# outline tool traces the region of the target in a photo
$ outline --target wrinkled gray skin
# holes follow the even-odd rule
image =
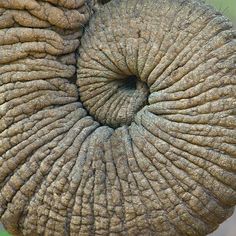
[[[86,235],[146,235],[169,236],[203,236],[213,231],[232,214],[236,200],[236,33],[227,19],[199,0],[114,0],[105,4],[94,1],[74,0],[0,0],[0,218],[7,230],[14,235],[35,236],[40,235],[67,236]]]

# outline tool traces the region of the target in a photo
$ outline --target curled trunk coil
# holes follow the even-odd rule
[[[0,218],[7,230],[16,236],[59,235],[147,235],[170,236],[203,236],[213,231],[232,214],[236,201],[236,34],[229,20],[201,1],[193,0],[114,0],[110,1],[68,0],[19,0],[0,1]]]

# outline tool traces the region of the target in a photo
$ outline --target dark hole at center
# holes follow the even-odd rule
[[[132,75],[127,77],[123,80],[122,86],[119,87],[126,90],[136,90],[137,86],[137,84],[138,80],[136,76]]]
[[[99,0],[99,4],[100,3],[103,5],[109,2],[111,0]]]

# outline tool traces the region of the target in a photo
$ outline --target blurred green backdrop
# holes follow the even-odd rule
[[[225,15],[229,17],[233,22],[236,29],[236,0],[206,0],[206,2],[214,6],[216,6],[214,7]],[[1,226],[0,227],[0,236],[10,236],[6,231],[5,232]],[[214,232],[213,235],[215,234],[216,235]]]
[[[236,24],[236,0],[206,0],[206,2],[214,6],[215,6],[216,9],[221,11],[223,14],[227,16],[233,20],[234,24]]]
[[[10,234],[9,234],[5,231],[2,230],[0,233],[0,236],[10,236]]]

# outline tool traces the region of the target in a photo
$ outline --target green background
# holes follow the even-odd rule
[[[235,26],[236,24],[236,0],[206,0],[206,2],[210,4],[215,6],[217,10],[219,10],[225,15],[232,19],[234,23]]]
[[[233,20],[235,27],[236,25],[236,0],[206,0],[206,2],[210,4],[215,6],[215,8]],[[0,229],[0,236],[9,236],[9,234],[5,231]],[[1,229],[1,225],[0,227]]]
[[[5,231],[2,230],[0,233],[0,236],[10,236],[10,234],[9,234]]]

